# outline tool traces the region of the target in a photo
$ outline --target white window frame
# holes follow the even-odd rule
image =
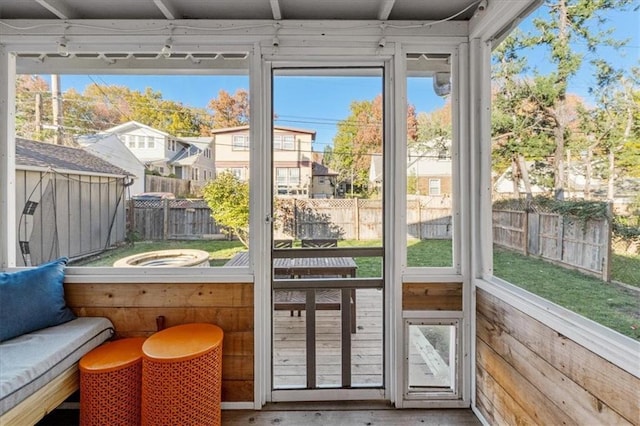
[[[244,168],[240,167],[232,167],[234,168],[229,168],[228,171],[232,173],[237,179],[241,180],[245,180],[244,177]]]
[[[439,178],[429,178],[429,195],[434,195],[432,196],[440,195],[442,194],[441,187],[441,179]],[[435,183],[438,185],[431,185]]]
[[[285,150],[294,150],[295,148],[295,139],[294,135],[290,134],[284,134],[282,138],[282,149]]]
[[[233,135],[232,138],[232,150],[235,151],[248,151],[250,146],[250,136],[248,135]]]

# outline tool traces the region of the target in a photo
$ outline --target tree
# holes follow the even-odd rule
[[[207,202],[211,211],[211,215],[218,225],[223,226],[223,232],[229,235],[235,235],[242,243],[246,247],[248,247],[249,241],[249,186],[248,182],[239,180],[234,174],[229,171],[225,171],[217,175],[215,179],[208,182],[203,189],[203,197]]]
[[[600,158],[606,158],[606,165],[601,161],[601,176],[607,179],[607,199],[613,200],[615,189],[614,182],[616,177],[626,176],[635,177],[640,177],[640,126],[637,119],[640,114],[640,92],[637,88],[640,75],[640,69],[636,68],[632,71],[630,78],[625,78],[622,71],[613,68],[604,63],[599,63],[598,84],[593,90],[596,100],[596,108],[581,110],[581,128],[587,136],[589,143],[586,153],[588,157],[587,164],[591,166],[594,151],[599,154]],[[586,177],[591,178],[591,172]]]
[[[547,97],[541,105],[551,123],[555,143],[554,162],[554,191],[557,199],[563,199],[566,183],[565,160],[565,145],[567,134],[568,118],[566,107],[568,82],[574,76],[583,64],[583,54],[574,49],[576,41],[585,43],[589,52],[594,53],[598,45],[620,46],[620,43],[609,38],[611,31],[596,31],[593,27],[594,21],[600,24],[606,21],[602,15],[605,11],[624,7],[632,2],[632,0],[550,0],[545,3],[549,10],[549,19],[536,18],[533,22],[537,32],[521,39],[523,46],[547,46],[550,51],[550,62],[555,68],[544,80],[548,84]]]
[[[52,130],[46,130],[44,126],[53,122],[52,118],[51,95],[49,84],[39,76],[33,75],[18,75],[16,81],[16,134],[25,138],[44,141],[47,137],[52,137],[54,133]]]
[[[346,119],[339,122],[337,126],[338,130],[334,138],[334,146],[332,151],[326,151],[329,155],[329,166],[339,173],[339,181],[349,181],[353,187],[363,190],[367,188],[369,180],[369,172],[372,155],[381,154],[383,149],[382,125],[383,119],[382,94],[370,101],[353,101],[350,106],[350,114]],[[418,126],[414,107],[409,104],[408,109],[407,129],[410,141],[416,139]]]
[[[243,89],[238,89],[233,96],[224,90],[220,90],[218,94],[218,98],[214,98],[209,101],[208,106],[213,112],[213,119],[211,124],[213,129],[246,125],[249,123],[249,95],[247,91]]]
[[[492,103],[492,132],[493,148],[492,153],[493,169],[499,176],[510,169],[514,196],[519,197],[521,181],[528,197],[531,197],[532,177],[540,182],[545,180],[544,172],[529,176],[529,165],[544,160],[554,154],[552,125],[545,110],[548,105],[548,99],[554,96],[548,92],[553,90],[546,78],[537,76],[532,79],[522,76],[527,67],[526,59],[518,56],[518,52],[522,47],[520,39],[522,33],[516,32],[508,38],[496,49],[494,56],[494,99]]]

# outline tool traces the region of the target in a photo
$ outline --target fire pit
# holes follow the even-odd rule
[[[174,249],[172,250],[163,250],[147,252],[133,255],[120,259],[113,264],[114,267],[209,267],[209,255],[206,251],[190,249]]]

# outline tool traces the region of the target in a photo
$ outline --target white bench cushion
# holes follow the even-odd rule
[[[4,414],[23,400],[74,364],[85,354],[113,336],[114,329],[112,324],[107,318],[87,317],[80,317],[72,321],[26,334],[0,343],[0,414]]]

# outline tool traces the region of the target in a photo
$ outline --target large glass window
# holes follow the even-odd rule
[[[19,75],[16,84],[16,162],[17,266],[34,266],[62,256],[70,257],[69,266],[153,267],[157,266],[223,266],[249,243],[249,192],[248,188],[249,152],[248,94],[249,80],[246,75],[81,75],[77,74],[47,75]],[[59,132],[52,130],[54,102],[62,102],[63,114]],[[237,117],[220,118],[219,110],[233,102]],[[51,95],[52,79],[60,79],[60,96]],[[41,100],[39,126],[34,126],[37,99]],[[243,134],[232,138],[227,129],[243,127]],[[211,206],[225,206],[226,215],[218,215]],[[222,93],[226,104],[219,102]],[[232,151],[241,146],[242,153]]]
[[[633,177],[638,164],[637,150],[631,146],[640,136],[640,129],[631,125],[633,113],[621,104],[630,101],[632,92],[616,78],[582,93],[565,93],[566,82],[551,73],[528,75],[526,68],[515,74],[513,66],[525,66],[526,51],[514,50],[518,43],[503,43],[494,54],[492,116],[492,184],[493,270],[495,276],[634,339],[640,340],[638,289],[640,285],[640,256],[637,249],[637,237],[640,227],[638,179]],[[631,152],[636,152],[635,161],[626,155]]]
[[[452,200],[458,195],[454,193],[453,140],[451,113],[451,91],[449,55],[408,54],[407,59],[407,167],[406,171],[407,185],[407,266],[412,267],[453,267],[453,256],[454,220]]]

